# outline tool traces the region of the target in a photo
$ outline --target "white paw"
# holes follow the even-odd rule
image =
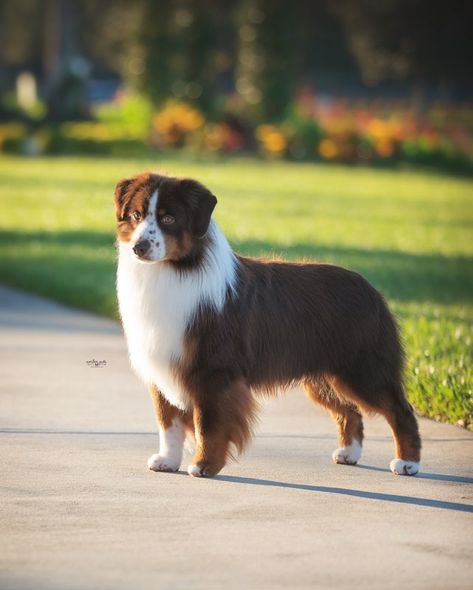
[[[174,459],[165,457],[158,454],[154,454],[149,457],[147,464],[149,469],[153,471],[165,471],[169,472],[172,471],[176,471],[180,468],[180,463],[177,463]]]
[[[361,457],[362,451],[362,447],[360,443],[355,439],[353,439],[353,442],[349,445],[345,447],[336,449],[333,453],[332,456],[333,461],[338,464],[344,464],[353,465],[357,463]]]
[[[419,472],[420,464],[416,462],[409,461],[405,461],[401,459],[393,459],[390,464],[390,468],[393,473],[397,475],[411,475],[409,476],[415,475]]]
[[[188,470],[189,475],[194,477],[211,478],[215,476],[219,472],[223,466],[223,464],[219,466],[215,464],[203,462],[198,463],[189,465]]]
[[[199,464],[190,464],[188,468],[188,474],[194,477],[205,477],[206,475],[204,470],[204,466]]]

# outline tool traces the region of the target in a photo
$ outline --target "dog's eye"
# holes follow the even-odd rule
[[[167,214],[161,218],[161,222],[164,224],[169,225],[174,223],[175,222],[175,218],[171,215]]]
[[[134,211],[132,215],[133,219],[136,221],[137,221],[141,220],[142,216],[140,212],[138,211]]]

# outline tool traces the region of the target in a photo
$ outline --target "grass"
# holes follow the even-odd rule
[[[162,169],[171,173],[193,176],[210,186],[220,200],[215,215],[237,252],[254,255],[277,253],[291,259],[304,257],[333,262],[359,271],[384,293],[400,322],[408,353],[407,382],[409,397],[419,412],[434,418],[473,428],[473,351],[473,183],[467,180],[413,171],[390,171],[243,160],[221,162],[169,159],[156,161],[85,158],[33,159],[5,158],[0,161],[0,277],[3,282],[111,317],[117,317],[114,284],[115,253],[114,248],[113,186],[118,179],[144,169]]]

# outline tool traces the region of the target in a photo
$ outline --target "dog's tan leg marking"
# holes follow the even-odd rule
[[[229,449],[230,442],[221,426],[214,427],[210,431],[204,432],[201,426],[203,420],[203,416],[200,409],[196,409],[194,414],[196,437],[196,449],[192,463],[188,469],[188,473],[195,477],[213,477],[223,468],[226,462]]]
[[[155,386],[151,386],[150,391],[159,431],[159,452],[149,457],[148,462],[148,469],[155,471],[177,471],[181,464],[186,431],[192,427],[192,421],[191,414],[182,411],[169,403]]]
[[[395,410],[385,411],[384,415],[392,430],[395,444],[395,459],[391,460],[390,467],[392,472],[397,475],[415,475],[419,472],[420,466],[420,455],[421,445],[417,421],[411,408],[407,407],[396,407]]]
[[[344,402],[337,396],[335,391],[331,385],[323,379],[317,382],[307,382],[304,386],[305,391],[310,400],[323,406],[330,414],[337,424],[339,447],[332,453],[332,458],[335,463],[348,464],[356,464],[361,457],[363,436],[363,424],[362,417],[358,410],[352,405]]]
[[[390,466],[392,472],[397,475],[415,475],[419,472],[421,444],[417,421],[412,408],[406,399],[401,384],[397,390],[380,392],[378,405],[369,405],[352,389],[340,379],[333,377],[330,381],[331,386],[336,390],[338,396],[349,401],[368,412],[377,412],[384,416],[392,429],[395,447],[395,454],[396,458],[391,461]]]
[[[211,477],[217,474],[224,466],[228,458],[232,457],[231,444],[235,447],[238,453],[242,452],[250,439],[255,418],[256,404],[251,392],[246,383],[240,380],[229,386],[225,392],[214,396],[208,394],[200,400],[196,400],[193,414],[196,445],[196,451],[192,462],[188,469],[189,474],[195,477]]]

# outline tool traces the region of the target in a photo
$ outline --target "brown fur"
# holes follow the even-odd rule
[[[348,404],[338,396],[336,390],[334,390],[324,378],[318,382],[308,381],[303,385],[307,395],[312,401],[325,407],[336,422],[338,429],[338,438],[340,447],[350,446],[355,438],[361,445],[363,440],[363,424],[362,417],[356,405]]]
[[[393,432],[395,447],[395,456],[404,460],[418,462],[420,461],[420,455],[421,443],[416,419],[413,412],[412,408],[405,398],[402,389],[397,392],[397,396],[381,396],[382,403],[376,408],[370,405],[356,392],[340,379],[336,377],[331,377],[331,384],[338,395],[347,404],[351,404],[367,413],[372,413],[375,411],[382,414],[388,422]]]
[[[218,473],[232,454],[231,445],[233,445],[239,453],[243,451],[251,436],[251,429],[255,416],[255,402],[249,388],[243,381],[232,383],[214,399],[210,396],[206,396],[206,399],[199,399],[200,394],[196,394],[194,401],[194,420],[196,440],[196,450],[193,463],[201,467],[205,475],[212,476]]]
[[[185,232],[180,236],[165,235],[166,252],[168,257],[173,260],[176,261],[182,258],[187,257],[191,254],[193,245],[192,236],[187,232]]]
[[[202,466],[204,475],[214,475],[222,468],[231,453],[231,444],[241,453],[250,438],[256,407],[252,392],[269,392],[303,382],[309,398],[327,408],[337,422],[340,446],[349,446],[355,437],[361,444],[363,436],[361,412],[378,412],[385,416],[393,431],[397,457],[418,463],[420,456],[420,439],[415,416],[405,397],[402,381],[403,354],[396,324],[381,295],[359,274],[329,264],[270,262],[237,256],[237,294],[228,293],[224,308],[219,313],[203,303],[187,327],[185,354],[176,367],[176,372],[191,402],[191,412],[179,414],[157,391],[153,395],[158,422],[165,428],[177,414],[189,424],[192,416],[197,446],[194,462]],[[167,211],[176,218],[175,228],[162,228],[172,259],[158,264],[169,264],[179,273],[197,272],[205,263],[205,252],[211,245],[211,238],[205,234],[216,199],[205,187],[194,181],[144,174],[118,183],[115,196],[119,240],[128,241],[136,224],[131,217],[134,210],[145,212],[150,195],[159,186],[159,215]]]
[[[149,388],[157,423],[165,430],[170,428],[174,419],[178,419],[182,421],[187,431],[193,435],[194,427],[192,413],[183,411],[169,403],[157,388],[154,385]]]

